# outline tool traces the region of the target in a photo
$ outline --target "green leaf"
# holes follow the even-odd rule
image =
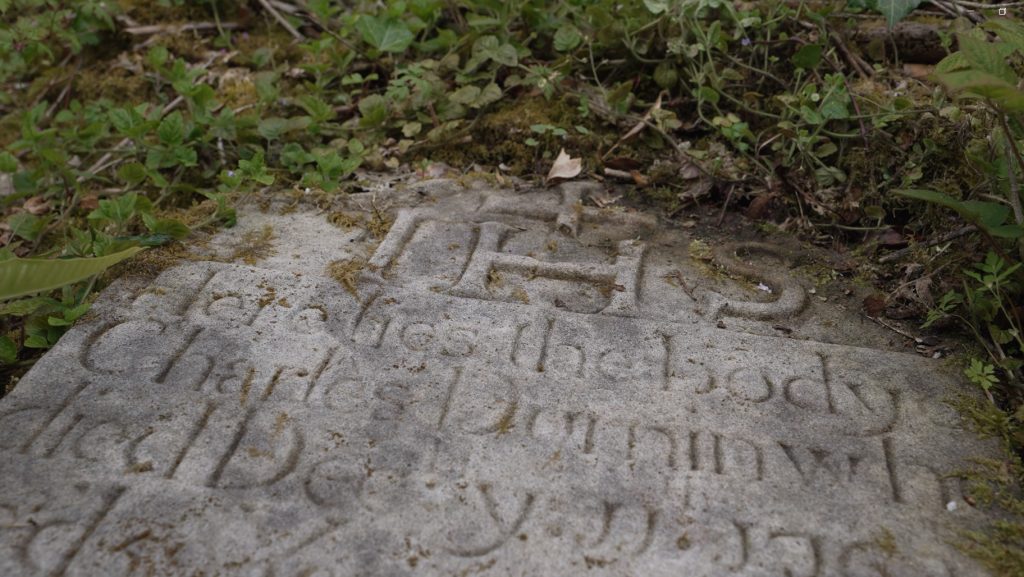
[[[148,214],[143,214],[143,221],[147,228],[155,235],[165,235],[171,238],[179,240],[188,236],[190,230],[188,226],[175,219],[166,218],[160,219]]]
[[[514,47],[510,44],[502,44],[498,38],[492,35],[479,37],[474,43],[472,51],[474,59],[478,59],[483,61],[492,60],[500,64],[512,67],[517,66],[518,62],[518,55]]]
[[[582,41],[582,36],[579,30],[571,24],[567,23],[560,27],[556,32],[553,39],[553,44],[555,49],[561,52],[567,52],[572,50],[579,46]]]
[[[0,154],[0,172],[5,173],[15,173],[18,169],[18,164],[17,160],[13,155],[6,151],[2,151]]]
[[[7,365],[13,364],[17,361],[18,351],[18,345],[11,339],[4,335],[0,335],[0,365],[8,364]]]
[[[381,18],[365,15],[360,17],[356,24],[356,27],[366,42],[377,49],[386,52],[404,52],[414,40],[414,36],[406,24],[396,18]]]
[[[26,240],[33,242],[39,238],[46,226],[48,219],[38,217],[26,212],[12,214],[8,217],[7,222],[11,229],[12,233]]]
[[[38,311],[48,311],[55,310],[61,306],[61,302],[49,297],[33,297],[33,298],[14,300],[0,306],[0,316],[5,316],[24,317],[35,313]]]
[[[478,86],[468,85],[460,88],[449,95],[450,100],[454,102],[466,105],[470,105],[479,97],[481,90]]]
[[[97,274],[143,250],[143,247],[133,247],[122,251],[102,257],[94,258],[48,259],[24,259],[16,258],[0,262],[0,300],[51,290],[82,280]]]
[[[1016,84],[1016,75],[1006,61],[1008,54],[1005,50],[1006,45],[999,45],[991,43],[983,38],[979,38],[972,34],[961,34],[957,36],[960,52],[972,68],[992,75],[1006,83],[1011,84]]]
[[[319,123],[331,120],[334,116],[334,112],[332,107],[322,99],[314,95],[307,95],[299,99],[299,104],[315,122]]]
[[[798,67],[808,70],[814,69],[821,63],[822,47],[820,44],[808,44],[803,46],[792,56],[791,61]]]
[[[709,102],[713,105],[717,104],[719,102],[720,96],[718,92],[709,86],[701,86],[697,92],[698,99]]]
[[[261,120],[257,129],[262,137],[268,140],[277,140],[285,133],[288,127],[288,123],[287,119],[280,117],[271,117]]]
[[[885,16],[889,28],[891,28],[913,10],[923,2],[923,0],[877,0],[877,10]]]
[[[373,94],[365,97],[360,100],[358,106],[361,116],[360,121],[360,125],[365,126],[378,126],[382,124],[387,120],[388,114],[388,109],[387,102],[382,95]]]
[[[1004,225],[1010,213],[1010,208],[1000,203],[977,201],[960,201],[946,194],[936,191],[921,189],[905,189],[893,191],[898,195],[937,204],[954,210],[967,221],[980,227],[991,235],[1009,238],[1015,238],[1019,236],[1016,225]]]
[[[651,13],[656,15],[664,12],[668,10],[669,4],[668,0],[643,0],[644,5]]]
[[[165,117],[160,123],[157,129],[157,134],[161,143],[167,145],[183,144],[186,134],[186,130],[184,118],[179,111],[174,111]]]
[[[133,162],[121,166],[117,172],[118,178],[123,182],[131,186],[137,185],[145,180],[149,173],[145,166],[137,162]]]

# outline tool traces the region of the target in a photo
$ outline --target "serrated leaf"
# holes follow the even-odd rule
[[[365,15],[357,21],[356,26],[365,41],[376,49],[387,52],[404,52],[414,40],[414,36],[406,24],[396,18],[381,18]]]
[[[133,247],[116,253],[96,258],[46,259],[11,259],[0,262],[0,300],[4,300],[55,289],[82,280],[99,273],[141,251],[143,247]]]
[[[184,118],[179,111],[174,111],[166,116],[160,123],[157,129],[157,136],[162,144],[169,145],[181,144],[184,140],[186,135],[186,130]]]
[[[877,9],[882,13],[886,20],[888,27],[891,28],[902,19],[921,4],[924,0],[877,0]]]
[[[466,105],[470,105],[479,97],[481,90],[478,86],[468,85],[462,87],[449,95],[449,99],[454,102]]]
[[[555,34],[553,40],[553,44],[555,49],[561,52],[567,52],[576,48],[582,41],[582,36],[578,29],[571,24],[565,24],[558,29]]]
[[[998,45],[989,42],[972,34],[961,34],[957,37],[960,51],[972,68],[992,75],[1008,84],[1014,84],[1016,80],[1016,75],[1011,67],[1006,63],[1007,45]]]
[[[133,162],[121,166],[117,172],[118,178],[123,182],[131,186],[137,185],[146,179],[148,175],[148,170],[141,163]]]
[[[268,140],[276,140],[282,136],[286,131],[288,127],[288,123],[287,119],[280,117],[270,117],[260,121],[257,130],[262,137]]]

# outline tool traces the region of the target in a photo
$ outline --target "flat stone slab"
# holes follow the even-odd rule
[[[273,227],[273,248],[254,265],[196,260],[168,270],[145,287],[126,279],[107,290],[88,319],[69,331],[0,404],[0,575],[79,576],[208,575],[271,577],[378,575],[959,576],[983,574],[951,545],[959,531],[984,521],[950,475],[993,448],[972,438],[944,402],[964,387],[940,361],[858,345],[882,342],[868,329],[817,300],[785,264],[785,251],[756,242],[715,243],[707,246],[730,276],[708,277],[686,236],[639,212],[585,207],[586,187],[575,183],[550,190],[488,190],[444,182],[352,198],[348,231],[330,225],[323,215],[246,213],[242,227],[210,242],[208,256],[232,252],[253,229]],[[348,289],[326,272],[332,261],[362,262]],[[383,210],[394,219],[386,234],[368,223]]]

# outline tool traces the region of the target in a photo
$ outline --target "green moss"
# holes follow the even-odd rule
[[[975,432],[983,437],[1001,439],[1004,452],[1003,459],[976,459],[972,469],[959,473],[967,483],[968,493],[977,506],[993,509],[1005,518],[993,521],[982,530],[961,532],[961,541],[956,544],[964,553],[974,558],[996,575],[1003,577],[1024,577],[1024,472],[1024,464],[1013,448],[1015,439],[1024,434],[1024,425],[988,401],[963,396],[950,403],[965,416]]]

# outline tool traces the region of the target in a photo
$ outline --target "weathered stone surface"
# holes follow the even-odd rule
[[[171,269],[143,288],[126,281],[109,289],[88,320],[71,330],[0,405],[0,575],[229,575],[289,577],[324,575],[967,576],[981,573],[950,545],[957,531],[981,521],[949,474],[990,449],[963,431],[958,417],[941,402],[961,386],[937,360],[838,343],[870,344],[873,333],[808,296],[802,282],[788,273],[774,248],[752,243],[715,247],[727,269],[774,290],[771,296],[729,279],[708,279],[688,256],[688,239],[640,213],[582,208],[579,184],[551,191],[493,192],[446,183],[371,198],[403,209],[381,242],[359,226],[343,232],[313,214],[248,215],[246,227],[274,226],[275,250],[256,266],[196,261]],[[367,257],[356,297],[323,272],[331,260]],[[245,235],[244,227],[212,242],[209,252],[232,253]],[[779,323],[797,338],[779,338]]]

